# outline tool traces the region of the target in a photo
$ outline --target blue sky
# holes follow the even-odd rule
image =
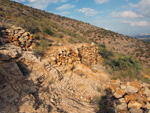
[[[117,32],[121,34],[133,36],[133,35],[137,35],[150,34],[150,0],[12,0],[35,8],[37,8],[49,12],[63,16],[64,16],[78,20],[89,23],[96,26]]]

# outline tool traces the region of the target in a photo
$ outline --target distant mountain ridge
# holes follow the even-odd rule
[[[133,37],[137,38],[150,38],[150,34],[146,35],[139,35]]]
[[[149,41],[150,41],[150,35],[149,34],[147,35],[139,35],[133,37],[140,39],[138,40]]]

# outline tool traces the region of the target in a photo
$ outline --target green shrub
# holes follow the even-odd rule
[[[142,67],[139,61],[129,56],[122,55],[120,54],[114,53],[106,49],[105,45],[99,45],[99,54],[103,57],[104,61],[103,59],[103,65],[105,66],[108,73],[111,74],[113,79],[118,79],[116,78],[123,79],[133,79],[137,78],[137,76],[140,70],[142,70]]]
[[[114,55],[112,51],[107,50],[105,45],[103,44],[104,45],[99,45],[99,54],[105,59],[111,59],[109,58],[114,56]]]
[[[51,36],[55,35],[54,34],[50,29],[45,29],[47,30],[43,31]]]

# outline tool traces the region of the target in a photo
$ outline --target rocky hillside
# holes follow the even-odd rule
[[[142,41],[107,30],[96,27],[87,23],[63,17],[25,6],[21,4],[7,0],[0,0],[0,113],[77,113],[146,113],[150,112],[150,87],[149,85],[150,81],[149,68],[145,68],[145,73],[142,63],[149,66],[150,62],[150,50],[149,52],[150,43]],[[112,77],[120,78],[120,80],[111,80]],[[141,63],[136,60],[134,57],[140,59]],[[134,56],[133,58],[125,55],[130,55]],[[108,65],[103,65],[104,63]]]
[[[90,44],[83,43],[77,44],[73,44],[61,46],[49,47],[45,56],[43,57],[38,56],[38,57],[34,55],[32,50],[23,48],[27,46],[22,47],[22,45],[17,45],[17,47],[13,41],[10,43],[6,43],[0,46],[0,107],[0,111],[6,113],[44,113],[106,113],[104,112],[113,113],[141,113],[150,111],[150,93],[149,84],[143,83],[136,81],[121,82],[120,80],[110,80],[110,76],[105,72],[105,68],[101,64],[103,59],[98,53],[97,48],[94,43]]]
[[[131,55],[137,58],[142,62],[145,64],[149,65],[150,59],[150,46],[149,42],[145,42],[126,36],[107,30],[79,21],[63,17],[49,13],[40,10],[25,6],[21,4],[7,0],[0,0],[0,21],[2,25],[3,26],[7,26],[14,25],[19,26],[33,34],[34,34],[36,40],[40,38],[45,37],[46,40],[51,39],[54,41],[53,45],[58,45],[60,42],[64,44],[71,43],[79,43],[84,42],[89,43],[93,41],[99,45],[105,45],[109,50],[123,54],[127,55]]]

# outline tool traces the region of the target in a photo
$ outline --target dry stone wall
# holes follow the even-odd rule
[[[23,48],[27,48],[31,46],[32,45],[33,37],[31,33],[30,35],[30,33],[25,31],[23,28],[19,27],[12,26],[10,27],[12,28],[1,31],[3,32],[3,36],[7,37],[5,41],[9,43],[13,42],[16,46],[19,46]]]
[[[139,81],[122,82],[119,80],[111,80],[109,83],[104,86],[106,90],[107,94],[106,96],[106,100],[104,104],[109,108],[113,108],[113,109],[118,111],[115,112],[120,113],[150,113],[150,93],[149,84],[143,83],[144,84],[137,82]]]
[[[75,45],[65,46],[59,46],[59,48],[55,48],[53,51],[52,53],[51,51],[50,57],[51,61],[49,61],[53,64],[60,65],[58,66],[62,65],[64,66],[70,64],[79,64],[81,63],[89,66],[92,65],[99,63],[102,59],[102,58],[98,53],[98,48],[93,44],[73,44]]]

